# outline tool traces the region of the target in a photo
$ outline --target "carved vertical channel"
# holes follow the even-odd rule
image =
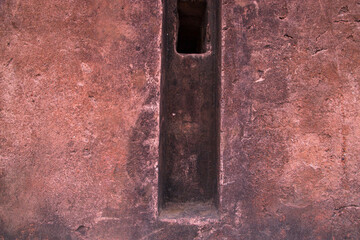
[[[164,219],[190,218],[202,216],[206,218],[214,217],[218,203],[219,147],[219,102],[220,76],[220,2],[213,0],[170,0],[164,1],[162,71],[161,94],[160,152],[159,177],[159,204],[160,216]]]

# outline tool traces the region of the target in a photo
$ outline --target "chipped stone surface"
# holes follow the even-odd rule
[[[78,1],[68,0],[36,1],[0,0],[0,172],[0,239],[270,239],[359,239],[360,215],[360,118],[359,114],[360,54],[360,2],[352,0],[287,1],[283,0],[222,0],[222,58],[220,215],[219,221],[200,224],[179,224],[159,221],[157,217],[157,167],[158,163],[162,1],[118,0]]]

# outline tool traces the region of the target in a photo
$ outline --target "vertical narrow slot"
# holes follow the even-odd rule
[[[213,219],[217,212],[218,192],[218,167],[219,135],[218,131],[219,113],[218,94],[220,85],[219,62],[220,55],[219,32],[220,27],[219,18],[220,1],[190,0],[170,0],[164,1],[163,32],[163,52],[162,59],[160,145],[159,181],[159,210],[161,219],[198,218]]]
[[[177,52],[182,53],[201,53],[205,52],[205,40],[207,20],[205,16],[206,8],[206,1],[188,1],[178,0],[177,6],[178,8],[179,26],[177,42]]]

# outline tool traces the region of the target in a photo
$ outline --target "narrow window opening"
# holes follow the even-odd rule
[[[188,222],[217,221],[218,217],[219,199],[219,128],[220,114],[219,109],[220,75],[220,61],[221,57],[220,40],[220,14],[221,0],[212,1],[198,0],[165,0],[164,4],[163,27],[163,45],[161,87],[160,134],[159,185],[158,194],[159,218],[163,221]],[[199,54],[209,50],[208,54]]]
[[[177,7],[178,7],[179,25],[178,35],[177,42],[177,52],[180,53],[190,54],[193,53],[204,53],[206,50],[205,37],[206,39],[206,27],[207,23],[206,18],[206,0],[178,0]]]

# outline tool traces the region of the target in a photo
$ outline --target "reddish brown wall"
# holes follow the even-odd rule
[[[35,0],[0,0],[0,239],[248,239],[360,239],[360,133],[359,98],[360,80],[360,2],[355,0],[257,0],[222,0],[222,79],[220,153],[221,161],[220,192],[220,221],[191,225],[161,222],[157,220],[157,166],[158,160],[162,1],[124,0]]]

